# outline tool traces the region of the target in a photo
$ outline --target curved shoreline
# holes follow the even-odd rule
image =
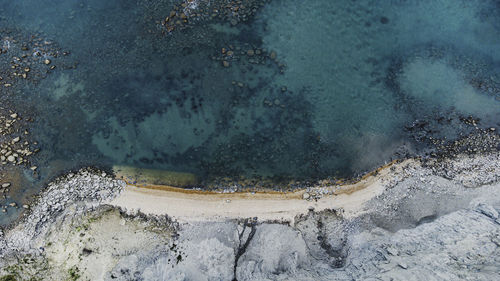
[[[315,186],[291,192],[264,191],[258,192],[247,192],[249,191],[227,193],[210,191],[192,190],[163,185],[143,185],[139,186],[128,183],[120,194],[108,203],[132,212],[139,211],[147,214],[162,215],[168,215],[180,221],[221,221],[229,219],[238,219],[256,217],[260,220],[265,221],[275,220],[293,222],[295,217],[306,213],[310,210],[321,211],[329,209],[341,209],[346,217],[357,215],[361,212],[365,202],[380,194],[384,191],[383,182],[393,177],[391,167],[397,174],[404,167],[418,163],[416,159],[408,159],[398,163],[394,161],[369,173],[353,184],[319,186]],[[117,177],[123,180],[127,176],[122,174]]]
[[[483,245],[500,245],[494,235],[500,225],[498,191],[500,187],[500,152],[459,156],[427,162],[411,159],[393,164],[374,172],[357,183],[339,186],[313,186],[305,190],[288,193],[256,193],[246,192],[220,193],[155,186],[160,189],[134,187],[108,173],[94,169],[84,169],[53,181],[39,196],[25,216],[11,228],[0,231],[0,274],[14,274],[22,280],[28,279],[42,270],[49,280],[63,280],[77,271],[87,280],[111,280],[130,272],[146,279],[152,268],[172,268],[173,273],[200,272],[201,276],[209,274],[203,268],[221,266],[214,274],[233,268],[240,276],[252,262],[261,260],[274,265],[263,269],[262,274],[274,277],[275,268],[296,253],[300,255],[300,264],[283,274],[295,280],[303,276],[310,277],[325,276],[324,280],[350,280],[381,275],[399,276],[398,280],[406,280],[411,270],[441,271],[451,276],[448,280],[455,280],[457,275],[468,274],[478,280],[479,273],[458,270],[447,263],[435,264],[436,259],[454,260],[455,254],[441,254],[459,251],[461,257],[480,258],[482,262],[499,255],[500,247],[491,247],[491,252],[484,256]],[[471,239],[467,252],[461,252],[463,239]],[[255,280],[260,273],[251,271],[249,277],[240,280]],[[31,263],[18,265],[26,257]],[[12,266],[18,266],[16,271],[5,271]],[[493,273],[483,280],[493,280]],[[415,249],[413,245],[422,245],[422,249]],[[233,280],[225,277],[216,280]],[[380,271],[386,266],[390,271]],[[232,270],[227,276],[236,274]]]

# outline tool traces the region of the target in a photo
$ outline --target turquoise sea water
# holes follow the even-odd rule
[[[500,110],[500,5],[495,1],[454,0],[398,1],[297,0],[243,1],[245,16],[233,8],[225,18],[204,16],[228,11],[214,10],[222,4],[235,5],[236,1],[187,0],[182,10],[189,20],[189,27],[170,30],[162,22],[181,1],[65,0],[3,1],[0,6],[0,27],[3,31],[16,29],[20,34],[38,34],[70,53],[65,59],[74,69],[57,68],[36,84],[26,84],[11,97],[13,103],[29,108],[36,117],[31,129],[42,150],[33,161],[40,167],[38,182],[44,182],[63,170],[89,165],[110,165],[121,164],[195,173],[206,180],[222,177],[271,178],[276,181],[293,179],[306,180],[351,176],[366,171],[393,159],[424,152],[428,147],[417,140],[424,134],[447,140],[457,137],[466,130],[458,120],[461,115],[481,118],[481,127],[498,127]],[[431,124],[416,134],[407,130],[416,122]]]

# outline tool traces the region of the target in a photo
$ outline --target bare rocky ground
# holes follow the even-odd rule
[[[500,152],[467,155],[459,154],[450,159],[432,160],[405,167],[384,183],[385,191],[379,196],[366,203],[363,212],[347,218],[340,209],[318,212],[312,211],[296,218],[293,224],[285,222],[263,222],[254,217],[237,221],[182,223],[165,217],[130,214],[106,204],[107,200],[119,194],[124,184],[101,171],[85,170],[61,178],[50,185],[41,195],[21,221],[0,234],[0,280],[267,280],[500,280],[500,181]]]

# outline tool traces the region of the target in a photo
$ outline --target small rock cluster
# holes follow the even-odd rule
[[[166,32],[171,32],[178,29],[183,29],[192,26],[198,22],[211,21],[218,21],[227,22],[234,26],[241,22],[245,22],[252,18],[263,5],[269,1],[261,0],[233,0],[229,1],[221,0],[184,0],[184,1],[174,6],[167,16],[160,22]]]
[[[56,44],[37,35],[30,36],[22,35],[22,33],[11,30],[0,30],[0,87],[8,88],[16,85],[21,80],[29,80],[36,81],[44,78],[48,73],[56,68],[55,62],[61,55],[67,55],[70,53],[60,51]]]
[[[26,121],[17,113],[0,108],[0,169],[10,166],[16,166],[18,165],[27,167],[34,172],[38,170],[37,166],[31,164],[30,158],[40,150],[36,146],[38,143],[29,139],[29,132],[26,128]],[[0,195],[5,199],[12,185],[12,183],[2,179],[4,173],[0,173]],[[13,207],[17,208],[17,203],[12,202],[2,207],[1,212],[6,213],[8,207]],[[30,208],[26,205],[23,205],[24,208]]]
[[[463,153],[470,154],[484,153],[492,151],[498,151],[500,148],[500,135],[497,134],[496,128],[492,128],[483,129],[476,128],[476,132],[470,134],[460,139],[450,142],[443,146],[439,147],[438,155],[446,158],[450,156],[458,155]]]
[[[472,188],[496,182],[500,180],[500,152],[492,152],[484,155],[462,155],[452,159],[435,160],[428,163],[435,174],[455,181],[467,187]]]
[[[263,48],[258,48],[251,46],[248,44],[244,44],[241,46],[229,45],[225,47],[222,47],[218,53],[213,55],[211,59],[215,61],[220,61],[223,67],[230,67],[231,63],[235,63],[239,61],[244,61],[250,64],[260,64],[264,65],[269,63],[274,64],[278,67],[281,74],[285,72],[286,68],[286,64],[279,62],[277,52]],[[286,86],[284,90],[286,92]]]
[[[29,132],[26,128],[25,120],[17,113],[0,108],[0,169],[10,166],[15,166],[19,165],[27,167],[34,172],[36,172],[38,167],[31,164],[30,158],[40,150],[35,147],[38,142],[29,140]],[[0,173],[0,195],[5,199],[10,190],[12,183],[3,179],[3,173]],[[12,207],[17,208],[17,203],[12,202],[7,205],[2,206],[1,212],[6,213],[8,207]],[[29,205],[23,205],[24,208],[29,208]]]
[[[18,113],[10,113],[8,116],[0,114],[0,163],[3,165],[11,164],[16,165],[29,165],[29,161],[28,158],[39,151],[39,149],[32,149],[29,141],[27,138],[29,131],[21,124],[23,120]],[[38,168],[35,166],[31,166],[30,169],[34,171]],[[38,145],[35,141],[32,145]]]

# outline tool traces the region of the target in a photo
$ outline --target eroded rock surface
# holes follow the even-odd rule
[[[11,276],[20,280],[35,276],[48,280],[76,279],[87,280],[495,280],[500,279],[500,203],[498,173],[500,167],[499,154],[495,152],[484,155],[462,155],[449,160],[408,167],[384,183],[385,192],[366,203],[364,210],[357,215],[346,217],[340,208],[319,212],[311,211],[296,218],[294,222],[263,222],[253,218],[230,221],[181,223],[164,216],[150,216],[139,213],[130,214],[104,203],[120,192],[120,182],[94,171],[85,171],[54,183],[43,193],[31,212],[15,227],[0,233],[0,276]],[[446,176],[441,172],[444,167],[448,168]]]

